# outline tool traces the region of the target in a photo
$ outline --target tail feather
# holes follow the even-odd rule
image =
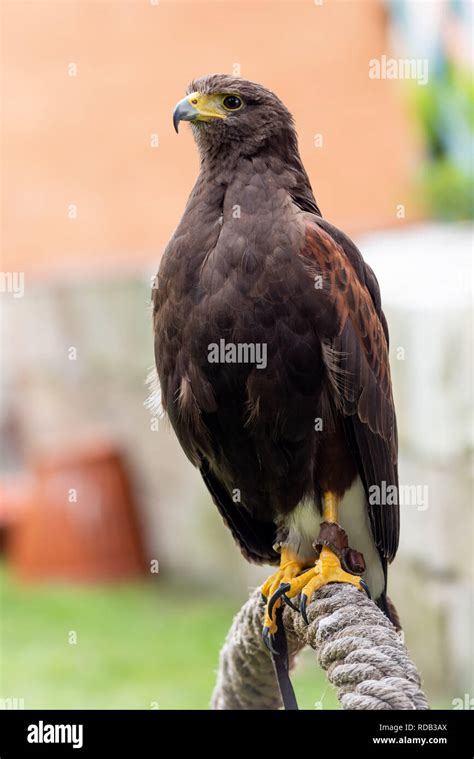
[[[395,606],[389,597],[384,592],[376,601],[377,606],[382,610],[395,627],[397,631],[401,631],[402,627],[399,615],[397,610]]]

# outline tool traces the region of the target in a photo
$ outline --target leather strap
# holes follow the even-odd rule
[[[366,567],[363,554],[349,547],[347,534],[339,524],[332,522],[322,522],[319,535],[317,540],[313,545],[316,552],[316,558],[318,560],[323,546],[330,548],[340,560],[342,568],[349,573],[355,575],[362,575]],[[276,609],[276,617],[277,631],[274,638],[273,645],[276,653],[271,653],[272,661],[278,685],[285,710],[298,710],[298,705],[289,674],[289,663],[287,639],[283,623],[283,604]]]
[[[274,669],[283,704],[285,710],[298,710],[298,706],[296,698],[289,674],[289,661],[287,640],[283,622],[283,604],[277,608],[275,620],[277,625],[277,630],[273,642],[276,653],[271,654]]]
[[[364,557],[361,553],[349,547],[347,534],[341,526],[334,522],[322,522],[320,532],[317,540],[313,545],[317,555],[318,560],[323,546],[329,547],[336,555],[340,560],[342,568],[347,572],[354,575],[359,575],[363,574],[366,568]]]

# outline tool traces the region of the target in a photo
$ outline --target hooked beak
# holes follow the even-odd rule
[[[179,121],[191,121],[195,119],[200,114],[197,110],[189,101],[187,97],[179,101],[174,110],[173,115],[173,125],[176,132],[178,133]]]
[[[179,121],[209,121],[216,118],[222,119],[226,118],[225,114],[222,112],[220,104],[218,100],[215,96],[203,95],[197,92],[194,92],[187,96],[177,103],[173,113],[173,125],[176,132],[178,133]]]

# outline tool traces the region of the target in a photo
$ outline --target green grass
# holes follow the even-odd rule
[[[106,709],[207,709],[214,685],[219,650],[239,604],[235,599],[167,586],[160,579],[140,584],[80,587],[68,585],[25,585],[17,583],[6,570],[1,572],[2,606],[0,698],[23,698],[25,708]],[[294,682],[300,708],[338,708],[335,693],[315,663],[310,651],[299,660]],[[69,642],[71,632],[77,635],[76,645]]]

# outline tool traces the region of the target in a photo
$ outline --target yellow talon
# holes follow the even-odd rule
[[[314,593],[322,587],[330,583],[350,583],[365,593],[365,588],[360,576],[351,574],[342,569],[339,559],[331,549],[325,546],[321,550],[320,558],[315,562],[314,566],[298,576],[288,579],[285,594],[286,598],[291,599],[301,593],[300,610],[305,622],[309,624],[306,612],[307,605]],[[281,603],[281,597],[273,605],[270,598],[264,624],[270,635],[275,635],[277,627],[273,619],[273,609],[278,607]]]
[[[358,575],[353,575],[342,569],[339,559],[330,548],[324,546],[321,551],[320,558],[315,562],[314,566],[306,571],[301,575],[290,580],[286,580],[292,587],[284,594],[290,599],[301,593],[310,598],[312,594],[325,585],[334,582],[341,582],[353,584],[360,590],[364,590],[361,579]]]
[[[277,628],[274,618],[273,610],[275,610],[281,606],[282,601],[280,597],[270,606],[274,593],[279,590],[280,586],[287,583],[291,586],[293,579],[297,577],[302,571],[308,567],[308,563],[302,563],[294,553],[286,547],[282,547],[281,553],[280,566],[278,570],[266,580],[261,589],[262,596],[267,600],[267,605],[264,622],[264,627],[271,636],[275,635]]]
[[[341,564],[339,559],[330,548],[324,546],[321,551],[320,559],[315,563],[314,569],[310,574],[315,573],[305,587],[303,592],[308,596],[324,585],[333,582],[339,582],[350,583],[363,590],[360,580],[360,576],[351,574],[342,569]],[[313,591],[307,590],[310,585],[315,587]]]
[[[342,569],[339,559],[330,548],[323,546],[320,557],[313,567],[305,576],[305,584],[299,591],[309,600],[315,592],[325,585],[336,582],[352,584],[360,590],[365,592],[360,576],[351,574]],[[292,595],[286,594],[290,597]]]
[[[321,550],[320,555],[312,567],[305,563],[287,547],[282,547],[280,568],[263,585],[261,591],[267,602],[264,624],[264,639],[275,635],[277,628],[273,612],[281,606],[283,591],[282,585],[285,585],[284,596],[289,600],[301,593],[300,609],[306,622],[306,605],[314,593],[322,587],[330,583],[350,583],[362,591],[366,592],[366,586],[360,576],[349,573],[342,568],[339,558],[328,546],[324,545]],[[323,522],[337,522],[337,510],[338,500],[333,492],[325,492],[323,496]]]

